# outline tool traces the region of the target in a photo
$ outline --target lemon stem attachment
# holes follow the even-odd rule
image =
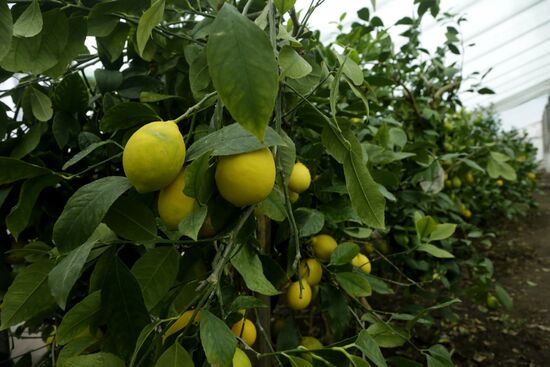
[[[205,102],[209,99],[217,94],[217,92],[211,92],[203,97],[201,100],[194,105],[188,108],[186,112],[178,117],[174,120],[175,123],[179,123],[182,120],[196,113],[200,112],[200,109]]]

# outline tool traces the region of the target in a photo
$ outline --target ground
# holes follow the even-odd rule
[[[527,217],[504,225],[507,232],[495,240],[496,245],[487,254],[493,261],[495,268],[495,278],[513,295],[514,307],[510,312],[500,308],[496,310],[488,310],[478,304],[466,302],[455,309],[461,319],[456,325],[449,325],[447,332],[454,351],[453,359],[457,366],[524,366],[543,367],[550,366],[550,180],[547,176],[541,186],[543,193],[537,195],[540,207],[531,211]]]

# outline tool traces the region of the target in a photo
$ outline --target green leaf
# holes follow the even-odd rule
[[[290,78],[297,79],[307,76],[312,70],[312,66],[295,51],[292,47],[288,46],[284,46],[280,51],[279,56],[279,64],[282,71],[282,75]]]
[[[430,347],[428,351],[430,355],[426,354],[427,364],[428,367],[454,367],[454,363],[452,361],[451,355],[443,345],[437,344]]]
[[[387,367],[387,365],[383,355],[377,343],[369,334],[366,330],[362,330],[359,334],[355,342],[355,346],[361,350],[361,352],[365,354],[376,366],[381,367]]]
[[[364,80],[363,72],[359,65],[348,56],[337,54],[337,57],[341,66],[342,66],[342,70],[343,74],[347,76],[353,83],[358,86],[362,84]]]
[[[260,308],[264,308],[268,307],[266,304],[257,298],[252,296],[238,296],[231,304],[229,311],[233,312],[237,312],[240,310],[245,309]]]
[[[354,367],[370,367],[371,365],[365,360],[363,360],[363,358],[353,355],[348,355],[347,357],[349,358],[352,363]]]
[[[275,186],[272,191],[266,199],[257,204],[257,208],[261,213],[274,220],[280,222],[284,221],[287,217],[286,212],[286,208],[284,200],[283,194],[278,186]]]
[[[161,94],[153,92],[142,91],[140,94],[140,102],[145,103],[153,103],[166,100],[173,99],[182,99],[182,97],[175,95],[171,95]]]
[[[29,94],[32,112],[35,118],[40,121],[46,121],[50,120],[53,116],[52,102],[50,98],[45,94],[39,90],[33,87],[29,87]]]
[[[478,92],[480,94],[495,94],[495,93],[492,89],[484,87],[484,88],[479,89]]]
[[[139,284],[123,262],[115,255],[110,260],[106,276],[101,295],[102,309],[107,321],[108,334],[105,343],[113,345],[118,355],[122,356],[126,359],[129,359],[133,353],[136,342],[142,330],[150,321],[148,313],[143,300]]]
[[[49,169],[25,162],[18,159],[5,157],[0,157],[0,185],[12,183],[20,180],[25,179],[31,178],[47,174],[52,172]]]
[[[12,39],[13,29],[13,22],[12,15],[10,9],[7,4],[7,0],[0,0],[0,44],[4,45],[0,50],[0,62],[4,57],[8,53]]]
[[[64,148],[70,140],[75,139],[78,135],[80,131],[80,125],[73,115],[62,111],[56,113],[53,119],[52,128],[52,132],[57,143],[60,148]]]
[[[69,254],[50,271],[48,278],[48,282],[50,289],[52,295],[61,309],[65,309],[67,299],[72,288],[80,276],[81,273],[90,252],[96,243],[96,240],[91,240],[68,253]]]
[[[123,196],[116,200],[114,204],[109,209],[105,216],[104,221],[113,231],[123,238],[133,241],[140,242],[149,241],[157,238],[157,228],[155,216],[150,208],[142,202],[139,198]]]
[[[401,346],[407,341],[409,337],[405,331],[394,326],[392,326],[383,322],[376,322],[368,327],[367,330],[368,334],[373,338],[378,346],[385,348],[393,348]]]
[[[196,241],[198,237],[198,234],[206,218],[208,211],[207,206],[196,205],[192,212],[179,223],[178,227],[178,231],[183,235],[187,236]]]
[[[349,236],[360,239],[366,239],[370,237],[373,231],[369,228],[361,227],[346,227],[348,228],[343,228],[342,231]]]
[[[9,327],[28,320],[49,308],[55,304],[49,290],[47,280],[49,272],[54,265],[48,261],[43,261],[32,264],[22,270],[17,276],[6,293],[3,298],[2,311],[0,314],[1,320],[0,331]]]
[[[278,68],[273,49],[266,34],[250,20],[235,9],[232,5],[225,3],[217,15],[211,27],[207,47],[207,59],[210,73],[214,86],[222,100],[234,119],[263,142],[266,128],[271,117],[275,105],[275,101],[278,90]]]
[[[189,354],[179,343],[180,342],[176,342],[162,354],[156,363],[154,367],[194,367],[194,363]]]
[[[183,191],[185,195],[196,198],[200,204],[206,204],[209,200],[213,192],[214,181],[214,171],[210,166],[210,152],[207,152],[194,161],[185,168],[184,177],[184,181],[185,183]]]
[[[358,245],[354,243],[350,242],[346,242],[339,244],[331,255],[330,261],[330,265],[343,265],[348,263],[359,253],[360,249]]]
[[[417,234],[419,238],[419,239],[423,239],[428,238],[432,232],[436,230],[437,226],[437,222],[430,216],[424,216],[426,217],[421,217],[417,220],[415,220],[415,226]]]
[[[57,359],[57,367],[66,367],[65,363],[67,359],[72,357],[77,356],[85,352],[89,348],[98,343],[96,339],[90,335],[77,338],[63,347],[60,352]],[[57,333],[56,336],[56,343],[57,341]]]
[[[231,263],[239,273],[240,273],[249,289],[258,293],[270,296],[280,294],[277,290],[265,277],[262,264],[258,256],[250,246],[244,245],[236,255],[231,259]]]
[[[340,273],[336,273],[335,276],[336,280],[340,285],[350,296],[355,297],[365,297],[370,296],[372,292],[371,287],[367,279],[356,273],[348,272],[344,272]]]
[[[143,56],[144,51],[148,41],[155,26],[157,26],[162,20],[164,12],[165,4],[165,0],[157,0],[152,3],[150,8],[140,17],[137,29],[137,34],[136,36],[139,56]]]
[[[296,356],[292,356],[285,353],[282,354],[289,360],[291,366],[294,367],[312,367],[312,364],[308,361],[302,358]]]
[[[63,165],[62,170],[65,171],[70,167],[79,162],[87,156],[98,148],[107,144],[116,144],[114,141],[110,140],[104,140],[106,141],[101,141],[88,145],[87,147],[76,154]]]
[[[297,0],[274,0],[273,2],[277,9],[281,15],[289,11],[294,5],[296,1]]]
[[[130,30],[130,26],[126,23],[119,22],[116,26],[114,30],[108,35],[104,37],[97,37],[97,41],[100,52],[102,50],[108,54],[110,62],[114,63],[118,59],[120,58],[124,49]]]
[[[95,291],[87,296],[81,301],[71,308],[64,316],[56,332],[56,343],[60,345],[64,345],[69,343],[79,335],[89,328],[91,323],[100,315],[101,307],[101,291]]]
[[[100,122],[100,129],[105,132],[112,132],[116,130],[129,128],[141,123],[145,123],[162,120],[155,111],[146,104],[135,102],[124,102],[114,106],[107,111]]]
[[[19,17],[13,26],[13,35],[16,37],[32,37],[38,34],[42,31],[43,23],[42,15],[39,4],[38,0],[33,0],[29,5],[23,12]]]
[[[196,159],[206,153],[212,151],[211,156],[223,156],[236,154],[253,151],[276,145],[281,145],[285,144],[284,140],[270,126],[266,129],[264,142],[262,143],[253,135],[249,132],[243,129],[239,124],[235,123],[209,134],[195,142],[188,150],[186,156],[186,161],[191,161]]]
[[[113,354],[104,352],[100,352],[96,353],[71,357],[64,360],[63,367],[125,367],[125,362]]]
[[[435,229],[430,233],[429,239],[430,241],[443,240],[448,238],[452,236],[456,229],[456,224],[446,223],[442,224],[437,224]]]
[[[517,177],[516,173],[513,167],[509,164],[505,162],[496,159],[491,155],[489,158],[487,166],[487,172],[491,178],[497,178],[502,177],[510,181],[516,181]]]
[[[314,209],[304,208],[299,208],[294,211],[294,214],[300,237],[307,237],[320,232],[324,226],[325,222],[325,218],[323,213]]]
[[[498,300],[506,309],[511,310],[513,307],[513,299],[505,289],[499,285],[496,285],[495,290],[495,295]]]
[[[60,181],[60,177],[52,175],[46,175],[27,180],[22,184],[18,202],[11,210],[6,219],[6,223],[7,227],[13,236],[17,239],[19,235],[27,226],[29,222],[33,208],[41,192],[47,187],[53,186]]]
[[[89,100],[89,93],[86,85],[78,73],[74,73],[65,77],[56,87],[52,97],[53,103],[56,110],[60,110],[72,113],[83,112],[88,108]]]
[[[153,309],[158,303],[168,292],[174,284],[179,270],[179,255],[172,246],[166,246],[153,249],[137,260],[131,271],[140,286],[146,308],[149,310]]]
[[[118,176],[107,176],[92,182],[80,188],[72,195],[54,226],[53,231],[53,240],[61,252],[66,252],[70,251],[86,241],[101,222],[111,206],[124,192],[131,188],[131,186],[126,177]]]
[[[200,325],[200,335],[201,343],[205,352],[208,362],[212,365],[220,367],[231,367],[233,357],[237,343],[237,341],[234,335],[224,322],[211,313],[207,310],[202,310]]]
[[[78,55],[84,54],[88,54],[89,52],[85,45],[85,41],[87,34],[86,22],[84,16],[71,16],[69,19],[69,24],[68,39],[66,45],[63,49],[58,58],[58,62],[53,67],[43,72],[47,75],[54,78],[60,77],[66,72],[69,65]]]
[[[26,156],[33,151],[39,145],[41,138],[43,129],[41,124],[37,124],[30,127],[30,128],[17,144],[10,154],[11,157],[15,158],[20,159]]]
[[[211,78],[209,73],[206,52],[206,48],[201,48],[201,50],[195,59],[190,63],[189,70],[189,81],[191,89],[193,96],[196,100],[202,99],[208,90],[211,83]]]
[[[447,251],[435,246],[431,244],[422,244],[417,247],[417,251],[422,251],[427,253],[435,257],[440,258],[454,258],[453,254]]]
[[[94,76],[96,80],[97,87],[101,93],[104,93],[117,90],[121,85],[123,81],[123,74],[119,71],[112,70],[96,69],[94,72]],[[124,117],[125,113],[121,111],[118,116],[120,117]],[[115,115],[112,122],[116,124],[117,115]],[[127,108],[126,111],[131,111],[133,108]],[[150,111],[146,111],[147,115],[151,113]],[[131,103],[136,103],[135,101]]]

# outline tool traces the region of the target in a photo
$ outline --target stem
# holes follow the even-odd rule
[[[200,108],[205,101],[217,94],[218,93],[214,91],[204,96],[199,102],[192,106],[188,108],[186,112],[174,120],[175,123],[179,123],[182,120],[197,112],[200,112]]]

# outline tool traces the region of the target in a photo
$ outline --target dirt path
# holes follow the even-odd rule
[[[514,300],[514,309],[509,312],[500,309],[488,311],[479,305],[467,304],[459,311],[461,318],[460,324],[449,331],[455,352],[454,359],[458,366],[522,366],[545,367],[550,366],[550,178],[547,177],[543,187],[544,193],[537,196],[540,207],[532,212],[525,218],[514,224],[509,224],[507,234],[497,239],[498,243],[488,255],[493,261],[495,268],[495,278],[510,292]]]

